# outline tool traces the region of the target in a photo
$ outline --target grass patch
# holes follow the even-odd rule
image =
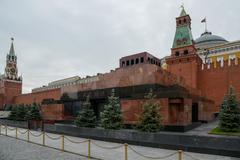
[[[213,130],[211,130],[209,134],[223,135],[230,136],[239,136],[240,138],[240,130],[237,132],[226,132],[222,131],[219,127],[214,128]]]

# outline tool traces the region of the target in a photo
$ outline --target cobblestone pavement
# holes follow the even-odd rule
[[[45,147],[35,144],[30,143],[1,135],[0,136],[0,160],[85,160],[88,158],[79,156],[65,152],[58,151],[58,150]]]
[[[40,146],[12,138],[1,135],[0,138],[0,155],[7,157],[6,160],[15,160],[13,159],[22,160],[33,160],[37,159],[52,160],[64,160],[62,159],[70,160],[81,159],[86,159],[86,158],[63,152],[50,148]],[[121,146],[123,144],[92,140],[91,147],[91,156],[106,160],[124,160],[124,146]],[[167,155],[173,154],[173,155],[163,159],[166,160],[178,160],[178,155],[176,150],[171,150],[139,146],[130,145],[128,151],[128,160],[146,160],[152,158],[145,158],[138,154],[138,153],[142,154],[146,156],[155,157],[163,157]],[[68,136],[65,136],[65,150],[69,151],[83,155],[87,155],[88,151],[88,142],[78,143],[82,141],[86,141],[86,139]],[[188,152],[184,152],[182,160],[240,160],[240,158],[236,158],[223,156],[204,154],[194,153]],[[49,137],[45,136],[45,145],[60,149],[62,141],[60,135],[47,133]],[[43,142],[43,138],[40,132],[35,131],[31,131],[33,134],[29,134],[29,138],[31,142],[42,144]],[[8,135],[15,138],[16,132],[12,127],[12,130],[8,130]],[[18,133],[18,138],[27,140],[27,134]],[[5,130],[1,128],[1,133],[5,135]],[[25,129],[20,129],[21,132],[24,133]],[[115,147],[114,149],[110,149],[107,147]],[[71,143],[75,141],[77,143]],[[32,136],[36,135],[37,137]],[[52,139],[48,137],[54,138]],[[120,147],[116,147],[120,145]]]

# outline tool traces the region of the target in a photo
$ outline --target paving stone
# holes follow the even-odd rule
[[[40,160],[55,160],[84,160],[88,158],[64,152],[50,148],[30,143],[20,140],[2,135],[0,135],[0,160]],[[124,146],[116,149],[105,149],[98,146],[97,145],[108,147],[112,147],[121,145],[122,144],[102,141],[92,140],[98,145],[91,144],[91,150],[92,156],[106,160],[124,160]],[[152,157],[161,157],[178,152],[175,150],[170,150],[157,148],[138,146],[131,145],[132,148],[141,154]],[[195,153],[188,152],[184,152],[183,160],[240,160],[240,158],[235,158],[231,157],[214,155]],[[87,155],[88,151],[88,143],[73,143],[66,139],[65,140],[65,150],[81,154],[82,155]],[[133,151],[129,149],[128,152],[128,160],[145,160],[150,158],[145,158],[137,154]],[[55,140],[50,140],[47,136],[45,140],[47,145],[57,148],[60,148],[61,144],[61,139]],[[42,144],[42,136],[34,138],[31,134],[30,136],[30,140],[36,143]],[[76,142],[85,141],[86,139],[82,138],[67,136],[67,138],[71,140]],[[172,156],[164,159],[165,160],[177,160],[177,153]],[[8,131],[9,136],[15,137],[15,131]],[[19,134],[18,138],[26,140],[26,135]],[[49,136],[54,137],[59,137],[60,135],[56,134],[52,134],[48,133]],[[31,131],[36,135],[37,135],[41,132]],[[4,130],[2,130],[2,134],[4,134]]]

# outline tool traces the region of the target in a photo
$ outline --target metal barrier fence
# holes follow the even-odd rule
[[[155,157],[147,156],[141,153],[135,149],[131,146],[126,143],[116,146],[112,147],[104,146],[100,145],[94,141],[90,139],[85,140],[81,141],[75,141],[64,135],[60,135],[57,137],[49,136],[51,135],[44,132],[42,132],[38,134],[33,133],[31,130],[27,129],[22,129],[15,127],[8,127],[10,126],[0,124],[0,135],[2,135],[2,128],[5,132],[5,134],[3,134],[3,135],[12,137],[9,135],[8,134],[8,130],[10,131],[14,131],[15,129],[15,138],[18,139],[19,139],[18,135],[20,134],[24,135],[27,134],[27,139],[20,139],[22,140],[44,146],[49,147],[51,147],[46,145],[46,137],[52,140],[59,140],[61,141],[61,145],[60,150],[76,154],[83,156],[88,157],[88,159],[92,159],[90,158],[96,159],[96,158],[91,156],[91,144],[103,149],[108,150],[118,149],[123,147],[124,151],[124,160],[128,160],[128,154],[129,150],[141,157],[148,159],[159,160],[164,159],[177,155],[177,160],[183,160],[183,155],[184,155],[194,160],[199,160],[191,155],[186,153],[181,150],[179,150],[168,155],[167,155],[160,157]],[[87,155],[82,155],[78,153],[65,150],[65,140],[75,144],[87,143],[88,144]],[[31,135],[34,137],[41,137],[42,135],[42,143],[36,143],[30,140],[30,135]],[[58,149],[59,151],[59,147],[54,149]]]

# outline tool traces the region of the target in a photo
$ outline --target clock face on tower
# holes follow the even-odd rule
[[[8,77],[15,78],[17,78],[17,71],[16,64],[9,62],[11,63],[7,63],[6,68],[6,75],[8,75]]]
[[[7,67],[9,67],[9,68],[13,66],[10,62],[9,64],[8,62]]]

